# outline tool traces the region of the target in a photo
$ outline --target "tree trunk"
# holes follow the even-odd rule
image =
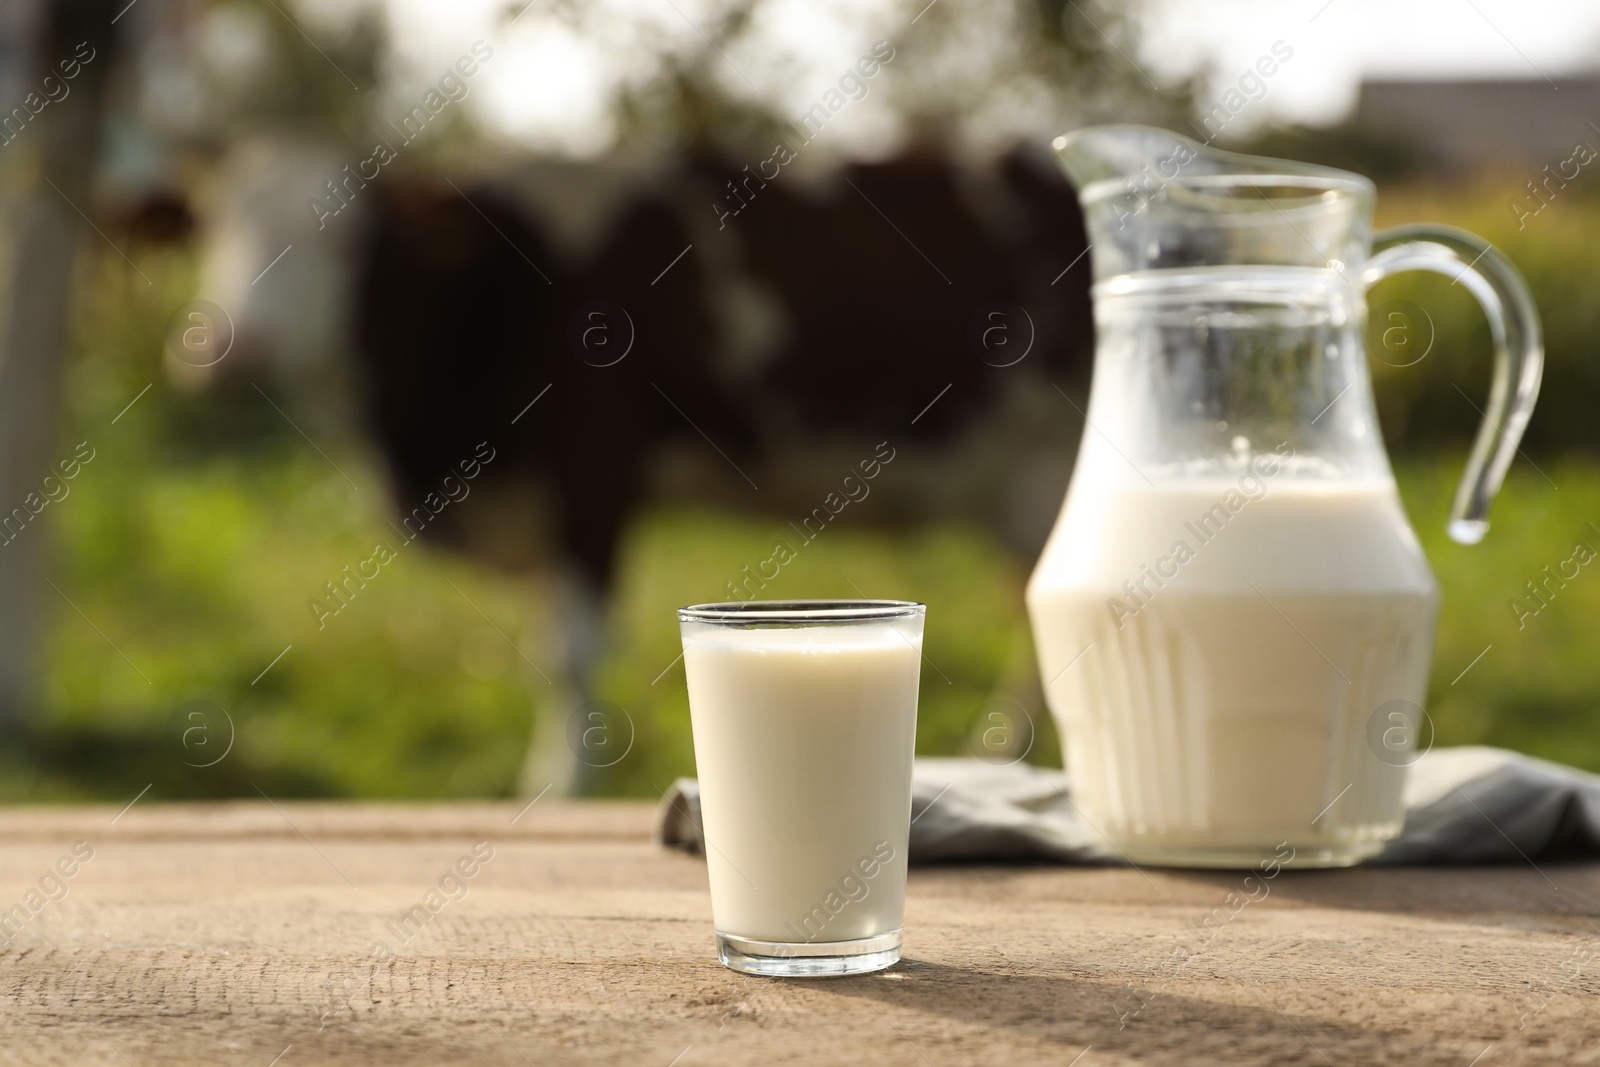
[[[14,235],[0,352],[0,522],[25,506],[30,493],[43,497],[42,479],[72,448],[63,442],[60,398],[76,250],[86,226],[79,209],[87,211],[102,122],[116,11],[110,3],[47,0],[36,11],[25,92],[43,95],[45,75],[70,88],[66,96],[43,107],[13,136],[14,120],[0,152],[28,158],[0,160],[31,174],[12,206]],[[20,527],[0,525],[0,736],[26,727],[35,696],[42,616],[41,607],[48,515]],[[64,81],[62,61],[78,62],[77,76]],[[28,113],[23,99],[2,102],[9,118],[13,104]]]

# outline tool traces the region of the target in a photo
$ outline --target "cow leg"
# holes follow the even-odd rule
[[[611,725],[603,720],[589,721],[594,674],[606,647],[604,596],[591,577],[576,568],[563,567],[553,581],[556,595],[545,599],[547,614],[543,625],[548,651],[543,659],[554,666],[544,698],[534,717],[533,739],[521,774],[520,793],[531,798],[547,788],[556,795],[579,795],[587,790],[605,756],[596,754],[597,743],[605,741],[592,733],[597,721],[603,730]]]

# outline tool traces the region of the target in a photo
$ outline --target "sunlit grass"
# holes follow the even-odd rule
[[[57,582],[94,626],[58,598],[51,608],[42,767],[8,772],[8,796],[128,796],[154,779],[157,795],[251,795],[255,783],[269,792],[358,796],[497,795],[513,790],[535,711],[561,721],[566,712],[505,638],[538,662],[537,600],[530,590],[449,553],[414,543],[319,631],[305,602],[386,529],[385,507],[376,494],[356,493],[314,455],[245,463],[230,457],[135,477],[107,452],[83,473],[79,490],[61,508]],[[1402,463],[1403,493],[1442,584],[1444,601],[1431,685],[1431,709],[1441,744],[1484,741],[1600,770],[1595,708],[1600,687],[1592,621],[1600,617],[1600,575],[1585,567],[1521,628],[1509,603],[1544,566],[1568,558],[1578,540],[1600,548],[1600,473],[1581,461],[1544,466],[1557,491],[1526,463],[1514,469],[1485,543],[1468,548],[1447,542],[1442,524],[1459,461]],[[777,596],[878,596],[923,599],[929,606],[918,747],[925,754],[961,754],[995,685],[1028,654],[1020,591],[1026,568],[977,532],[945,527],[905,533],[837,528],[810,544],[766,591]],[[694,769],[674,607],[716,596],[731,573],[768,552],[781,523],[676,507],[646,514],[627,537],[613,611],[612,644],[600,670],[599,694],[626,709],[638,734],[630,756],[598,777],[600,791],[645,796]],[[185,750],[177,707],[196,698],[211,699],[231,713],[238,732],[234,752],[214,769],[191,768],[210,754]],[[1057,758],[1048,730],[1035,757]],[[289,643],[294,647],[258,682],[255,677]]]

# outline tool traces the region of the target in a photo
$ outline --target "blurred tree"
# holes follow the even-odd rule
[[[147,3],[140,8],[117,0],[32,0],[8,12],[0,52],[21,59],[6,85],[18,98],[6,101],[5,210],[11,244],[0,351],[0,518],[11,519],[0,540],[0,736],[26,728],[35,702],[40,605],[51,515],[44,514],[45,478],[62,458],[62,379],[77,252],[97,210],[97,194],[119,193],[190,172],[183,157],[198,154],[202,166],[251,126],[276,126],[353,139],[371,106],[352,75],[374,85],[382,36],[377,8],[364,9],[338,43],[319,48],[284,9],[269,0],[231,0],[221,4]]]
[[[877,9],[863,9],[858,20],[875,28],[863,31],[858,50],[865,52],[876,39],[887,39],[895,50],[891,77],[878,78],[871,91],[885,95],[896,127],[890,140],[949,144],[980,151],[1004,150],[1021,137],[1045,138],[1095,120],[1179,124],[1190,114],[1194,80],[1160,88],[1137,64],[1137,27],[1128,2],[1100,3],[1072,0],[900,0]],[[782,21],[771,16],[778,5],[762,0],[733,0],[712,19],[701,19],[687,45],[661,41],[652,62],[631,64],[612,84],[613,149],[690,147],[731,152],[769,151],[774,140],[794,137],[782,92],[803,68],[787,50]],[[583,36],[597,35],[601,21],[616,17],[607,7],[568,1],[529,15]],[[757,57],[760,88],[748,81],[729,56]],[[841,73],[857,58],[851,51],[838,57]],[[507,18],[519,15],[520,4],[507,9]]]
[[[38,633],[37,618],[46,545],[43,529],[28,527],[45,507],[43,477],[53,473],[62,432],[60,417],[63,364],[75,256],[97,155],[106,86],[114,54],[111,0],[51,0],[32,5],[30,39],[19,50],[25,58],[27,94],[5,115],[8,152],[28,155],[26,160],[6,159],[23,176],[9,206],[14,240],[9,281],[4,292],[5,330],[0,342],[0,536],[0,735],[12,733],[22,724],[33,697]],[[69,68],[76,76],[62,81]]]

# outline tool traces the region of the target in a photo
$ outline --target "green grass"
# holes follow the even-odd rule
[[[368,491],[356,493],[313,454],[246,464],[230,456],[175,470],[123,469],[121,456],[109,448],[82,474],[80,490],[62,504],[58,583],[77,610],[51,592],[43,739],[52,757],[37,791],[118,795],[154,779],[175,795],[253,794],[252,782],[273,793],[377,796],[491,794],[506,791],[530,725],[529,684],[515,650],[478,613],[479,609],[512,641],[528,645],[533,602],[527,591],[418,544],[409,545],[320,630],[307,604],[345,566],[369,555],[375,537],[391,541],[375,472],[363,472]],[[186,751],[179,706],[197,698],[221,705],[237,727],[237,743],[227,759],[210,770],[187,767],[213,759],[227,739],[224,720],[209,750]]]
[[[1430,689],[1430,709],[1441,744],[1484,743],[1504,746],[1593,770],[1600,770],[1600,650],[1595,623],[1600,619],[1600,558],[1580,567],[1576,576],[1545,596],[1549,604],[1532,617],[1522,617],[1510,606],[1513,598],[1534,609],[1525,587],[1548,565],[1554,570],[1582,543],[1600,551],[1600,470],[1586,458],[1539,462],[1541,473],[1523,458],[1516,462],[1492,514],[1493,525],[1483,544],[1458,546],[1444,535],[1444,523],[1461,462],[1409,461],[1398,465],[1402,493],[1442,587],[1443,602]]]
[[[80,476],[78,490],[61,506],[57,582],[94,626],[58,598],[50,606],[48,681],[37,752],[5,774],[7,797],[126,797],[154,780],[157,796],[254,795],[420,796],[503,795],[512,792],[535,711],[561,721],[566,712],[507,641],[538,662],[537,598],[528,583],[513,583],[422,543],[411,545],[319,632],[305,601],[385,530],[385,510],[376,491],[355,492],[317,456],[285,451],[249,461],[225,455],[167,470],[128,470],[109,447]],[[1583,462],[1544,464],[1558,491],[1524,461],[1514,469],[1485,543],[1469,548],[1447,542],[1442,527],[1459,461],[1412,460],[1399,466],[1403,491],[1445,594],[1430,694],[1439,743],[1492,742],[1600,771],[1600,658],[1594,655],[1594,621],[1600,613],[1600,562],[1584,568],[1521,628],[1508,603],[1546,565],[1566,559],[1580,539],[1600,547],[1600,472]],[[943,526],[901,534],[839,528],[807,546],[770,589],[774,595],[914,597],[929,603],[918,745],[923,753],[965,753],[987,700],[1010,671],[1029,669],[1020,594],[1026,569],[976,532]],[[637,733],[632,753],[596,783],[601,792],[646,796],[694,768],[673,608],[714,594],[741,563],[764,557],[782,524],[705,511],[670,508],[646,514],[628,533],[613,610],[613,645],[600,671],[599,694],[626,709]],[[220,749],[184,749],[181,704],[207,699],[227,709],[238,729],[234,751],[213,768],[193,768]],[[353,454],[336,459],[363,486],[380,482]],[[1058,759],[1046,716],[1034,759]],[[285,645],[294,646],[259,682],[251,682]]]

